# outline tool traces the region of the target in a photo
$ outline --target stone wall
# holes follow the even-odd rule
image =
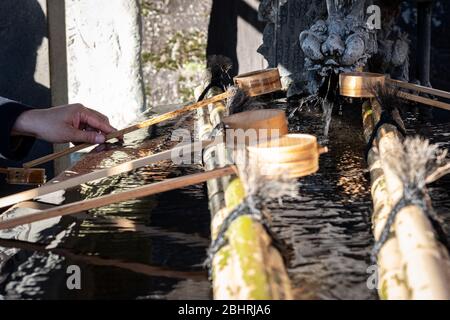
[[[199,85],[203,79],[203,74],[207,55],[223,55],[229,57],[233,62],[234,66],[232,74],[240,73],[265,68],[267,63],[263,56],[256,51],[262,43],[262,32],[265,24],[258,19],[258,8],[260,1],[256,0],[206,0],[202,1],[184,0],[140,0],[142,7],[143,35],[143,52],[144,76],[147,100],[150,107],[165,104],[170,104],[193,99],[193,88]]]
[[[211,0],[200,1],[184,0],[140,0],[142,9],[143,43],[142,57],[146,96],[149,107],[166,104],[171,104],[183,101],[187,101],[193,98],[193,88],[201,83],[205,66],[208,23],[211,7]]]

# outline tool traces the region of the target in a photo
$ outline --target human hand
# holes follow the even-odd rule
[[[60,106],[47,109],[35,109],[23,112],[17,119],[12,132],[13,135],[22,135],[31,136],[54,143],[66,143],[68,142],[79,143],[100,144],[105,142],[105,136],[117,130],[110,125],[108,118],[104,115],[94,110],[87,108],[80,104],[72,104],[70,105]]]

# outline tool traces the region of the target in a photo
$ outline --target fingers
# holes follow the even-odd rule
[[[108,117],[95,110],[87,108],[80,104],[70,105],[74,108],[71,116],[72,128],[75,130],[70,130],[70,134],[74,136],[70,141],[75,143],[80,142],[94,144],[99,144],[104,143],[110,133],[117,131],[114,127],[111,126]],[[123,139],[119,136],[119,140]]]
[[[110,124],[109,119],[107,116],[95,110],[91,109],[88,108],[88,110],[93,112],[94,113],[101,119],[105,122],[109,124]]]
[[[101,113],[94,110],[88,108],[88,110],[89,110],[95,113],[109,125],[110,125],[109,118]],[[116,138],[120,141],[123,141],[123,135],[119,136]],[[113,131],[106,133],[106,134],[117,131],[117,129],[111,126],[109,127],[113,128]]]
[[[96,144],[100,144],[104,143],[106,139],[105,137],[106,136],[101,133],[94,131],[82,130],[74,128],[70,128],[69,131],[70,141],[74,143],[83,143]]]
[[[87,127],[85,125],[94,129],[95,130],[100,131],[104,134],[107,135],[113,132],[118,131],[110,125],[109,120],[106,116],[94,110],[87,108],[83,107],[76,115],[74,121],[74,126],[77,128]]]

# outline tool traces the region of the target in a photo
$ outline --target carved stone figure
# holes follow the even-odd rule
[[[408,80],[409,66],[409,42],[407,36],[396,27],[396,19],[400,11],[400,0],[262,0],[259,9],[260,18],[267,23],[264,32],[264,43],[258,50],[267,60],[270,67],[279,67],[284,85],[287,89],[288,97],[295,95],[316,94],[323,83],[331,74],[336,74],[343,71],[352,71],[361,67],[368,69],[372,71],[391,74],[393,78]],[[370,30],[366,23],[368,19],[367,8],[373,4],[378,5],[381,9],[381,30]]]
[[[330,75],[342,72],[350,72],[365,66],[368,60],[373,54],[377,52],[377,45],[375,32],[370,30],[366,24],[365,15],[365,0],[355,1],[344,1],[326,0],[328,15],[326,20],[319,19],[307,30],[300,33],[300,45],[305,55],[305,70],[307,74],[308,83],[307,87],[309,94],[314,94],[318,93],[320,87]]]

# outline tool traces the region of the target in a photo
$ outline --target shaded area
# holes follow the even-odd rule
[[[240,41],[247,42],[247,45],[254,40],[248,35],[251,31],[249,27],[238,29],[238,17],[242,18],[250,26],[262,34],[265,24],[258,19],[258,12],[244,0],[213,0],[208,31],[208,36],[207,55],[222,55],[230,58],[233,63],[233,68],[231,71],[231,76],[238,75],[240,68],[240,60],[246,58],[243,56],[246,52],[239,52],[238,47],[239,38],[244,39]]]
[[[47,23],[45,15],[39,3],[35,0],[2,0],[0,3],[0,42],[3,44],[0,48],[0,95],[35,107],[46,108],[50,106],[51,102],[50,89],[35,81],[35,74],[37,62],[38,50],[47,34]],[[52,145],[39,140],[34,146],[30,154],[24,161],[25,162],[39,157],[51,152]],[[22,163],[0,160],[0,166],[20,167]],[[52,164],[46,166],[48,176],[51,177],[53,174]],[[9,191],[10,187],[0,186],[0,194],[4,193]]]
[[[448,40],[448,36],[450,29],[450,22],[447,15],[450,11],[450,2],[447,1],[435,0],[432,5],[431,34],[431,65],[430,76],[432,86],[439,89],[450,91],[450,43]],[[404,1],[402,5],[402,11],[398,21],[399,27],[408,32],[411,43],[412,50],[409,58],[412,68],[410,69],[411,79],[420,79],[419,70],[421,67],[418,63],[419,58],[418,55],[422,54],[420,50],[416,50],[418,43],[419,30],[417,30],[417,13],[415,1]]]

